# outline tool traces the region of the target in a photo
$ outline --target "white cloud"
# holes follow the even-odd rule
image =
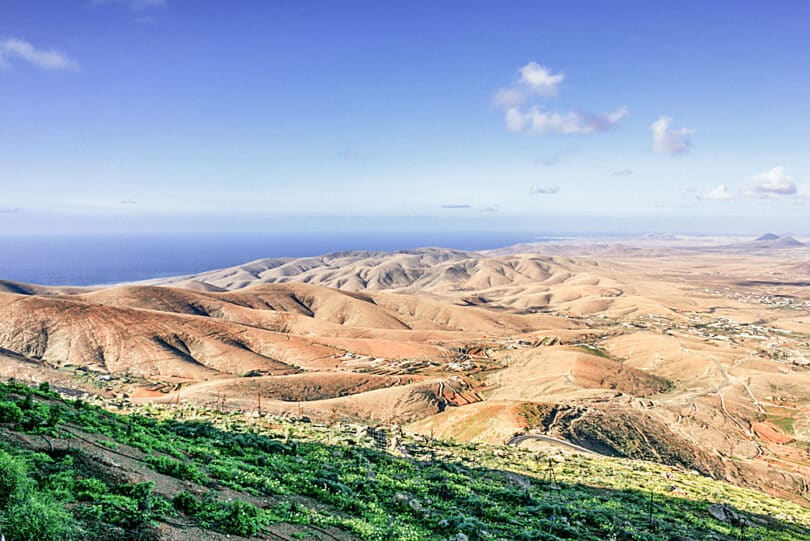
[[[498,90],[492,99],[492,104],[497,107],[506,108],[521,105],[526,101],[528,97],[526,93],[523,89],[515,87],[506,87]]]
[[[542,110],[536,105],[524,112],[515,107],[508,109],[505,114],[505,122],[508,130],[514,132],[523,132],[531,134],[588,134],[606,131],[624,117],[628,111],[626,107],[622,107],[613,112],[605,114],[595,114],[577,111],[568,111],[567,113],[549,112]]]
[[[763,198],[797,195],[798,189],[792,178],[786,174],[783,166],[777,166],[768,171],[749,177],[746,181],[745,190],[747,195]]]
[[[499,89],[492,98],[492,104],[497,107],[504,108],[516,107],[524,104],[534,95],[545,97],[555,96],[558,92],[558,86],[564,79],[563,73],[553,74],[551,70],[533,61],[518,69],[519,78],[509,86]]]
[[[735,198],[732,192],[728,190],[727,186],[724,184],[722,184],[708,191],[701,195],[697,196],[697,199],[704,200],[731,200]]]
[[[505,123],[508,130],[514,132],[520,132],[525,128],[529,121],[527,117],[516,108],[509,108],[505,114]]]
[[[530,193],[535,194],[557,194],[560,190],[560,185],[547,185],[545,186],[532,186],[530,189]]]
[[[11,38],[0,41],[0,65],[6,64],[11,59],[16,59],[28,62],[42,69],[51,70],[69,70],[78,69],[79,66],[77,62],[64,54],[54,50],[47,50],[37,48],[30,43],[16,38]]]
[[[605,120],[611,124],[615,124],[616,123],[627,115],[629,111],[625,105],[615,111],[604,116]]]
[[[520,77],[520,83],[522,84],[533,92],[543,96],[553,96],[557,94],[557,85],[564,80],[564,73],[552,74],[551,70],[533,61],[519,69]]]
[[[653,139],[653,150],[656,152],[673,155],[686,153],[691,147],[691,136],[697,131],[689,128],[682,128],[676,129],[672,128],[672,118],[667,116],[662,115],[650,125]]]
[[[532,61],[518,70],[519,78],[509,86],[499,89],[492,98],[492,105],[505,110],[504,122],[508,131],[534,134],[586,134],[604,132],[624,117],[628,112],[627,107],[622,107],[613,112],[604,114],[595,114],[577,110],[570,110],[566,112],[549,112],[537,105],[538,100],[558,95],[558,87],[565,79],[564,73],[555,73],[550,69]],[[523,107],[529,103],[528,109]]]

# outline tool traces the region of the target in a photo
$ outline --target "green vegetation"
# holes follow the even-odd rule
[[[583,343],[581,344],[577,344],[574,346],[592,355],[608,359],[614,360],[613,358],[607,351],[600,347],[592,344],[587,344]]]
[[[92,539],[145,540],[158,538],[157,524],[212,530],[236,536],[268,537],[282,522],[295,537],[326,538],[316,532],[340,530],[356,539],[395,541],[402,540],[634,540],[715,539],[810,540],[810,509],[693,474],[650,463],[579,455],[547,455],[516,448],[435,442],[409,437],[400,438],[401,447],[393,453],[374,450],[374,442],[354,427],[325,427],[190,408],[143,408],[130,415],[118,415],[80,401],[66,401],[49,390],[14,384],[0,386],[0,530],[8,541]],[[708,510],[712,503],[724,503],[743,519],[719,521]]]
[[[554,406],[549,404],[533,403],[527,402],[520,405],[519,415],[525,419],[527,428],[536,428],[540,427],[545,428],[554,410]]]
[[[76,519],[47,491],[40,490],[30,475],[27,462],[0,449],[0,532],[9,532],[8,540],[19,539],[23,540],[34,539],[45,541],[56,540],[69,540],[76,539],[79,531]]]
[[[794,434],[794,427],[795,419],[791,417],[787,417],[776,415],[770,415],[766,417],[768,420],[788,434]]]

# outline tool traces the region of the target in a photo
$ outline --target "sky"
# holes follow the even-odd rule
[[[0,4],[0,233],[275,231],[291,230],[512,230],[542,233],[635,233],[662,232],[751,234],[768,230],[810,234],[810,2],[695,2],[454,2],[122,0],[6,0]]]

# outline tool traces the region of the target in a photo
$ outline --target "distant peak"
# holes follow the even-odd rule
[[[802,247],[806,245],[792,237],[782,237],[778,240],[783,246],[794,247]]]
[[[770,241],[777,240],[780,238],[778,235],[771,233],[767,233],[762,235],[755,240],[760,241]]]

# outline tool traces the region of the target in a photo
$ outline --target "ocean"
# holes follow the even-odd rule
[[[393,251],[430,246],[468,250],[484,250],[525,242],[538,242],[552,238],[526,233],[500,232],[466,233],[430,232],[331,233],[327,232],[300,232],[302,233],[224,234],[121,234],[41,235],[0,236],[0,279],[45,285],[100,285],[195,273],[236,265],[261,258],[314,256],[341,250],[376,250]]]

